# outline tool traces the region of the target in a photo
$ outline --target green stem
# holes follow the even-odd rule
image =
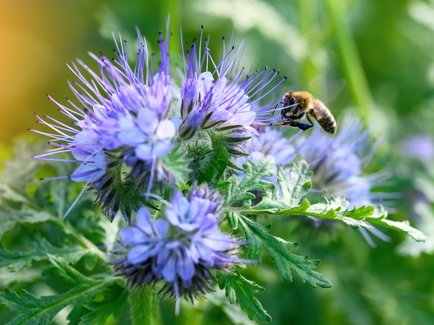
[[[159,314],[158,301],[157,294],[154,288],[150,287],[147,287],[142,290],[134,290],[129,293],[129,303],[132,322],[133,325],[156,325],[160,323]]]
[[[332,24],[338,47],[339,54],[342,61],[345,77],[348,83],[349,91],[353,101],[359,111],[360,114],[367,124],[372,120],[373,103],[372,98],[358,53],[354,40],[351,34],[350,27],[346,18],[347,16],[344,8],[346,1],[325,0],[325,4],[328,12],[328,15]]]

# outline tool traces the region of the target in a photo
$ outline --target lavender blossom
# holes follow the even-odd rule
[[[246,157],[241,157],[237,158],[236,162],[238,166],[241,166],[244,162],[247,159],[253,162],[258,162],[268,158],[274,163],[272,167],[276,170],[277,166],[284,167],[292,163],[297,154],[293,142],[294,138],[286,138],[280,128],[278,130],[267,127],[268,128],[258,128],[258,134],[254,136],[243,144],[243,150],[250,155]]]
[[[119,208],[127,215],[131,212],[118,197],[119,193],[114,187],[122,181],[120,176],[123,164],[132,170],[127,178],[133,178],[137,190],[149,192],[159,160],[171,151],[176,133],[175,123],[168,114],[174,87],[170,76],[167,43],[160,35],[160,65],[156,72],[149,67],[147,46],[143,38],[139,37],[136,63],[134,67],[130,66],[125,44],[116,42],[115,58],[113,62],[102,56],[90,55],[99,66],[99,73],[92,70],[81,60],[69,67],[79,81],[69,84],[79,104],[75,104],[68,99],[68,107],[48,97],[60,108],[60,112],[71,120],[74,126],[69,126],[51,117],[37,119],[55,132],[49,133],[36,130],[32,131],[48,136],[54,148],[47,153],[34,157],[41,160],[75,162],[79,164],[72,174],[66,176],[77,182],[86,182],[90,188],[97,190],[99,200],[109,214],[115,214]],[[74,159],[64,159],[57,156],[70,152]]]
[[[233,256],[239,244],[218,229],[221,204],[220,196],[204,187],[199,187],[192,190],[187,198],[178,190],[164,212],[164,218],[152,220],[149,212],[145,207],[138,210],[136,223],[129,227],[122,229],[120,233],[121,245],[128,250],[114,262],[115,267],[119,273],[125,276],[130,286],[135,287],[145,284],[154,284],[160,281],[164,284],[164,292],[172,295],[178,300],[181,296],[192,299],[198,294],[206,292],[209,288],[209,283],[212,279],[212,270],[228,269],[232,264],[241,261]]]
[[[364,165],[369,161],[371,154],[368,147],[368,136],[367,132],[362,130],[361,123],[353,116],[347,116],[342,123],[341,130],[334,136],[328,136],[318,128],[314,128],[311,134],[299,138],[297,142],[297,150],[302,158],[308,162],[313,173],[313,185],[329,197],[336,196],[343,196],[349,200],[352,205],[365,205],[371,203],[371,183],[369,179],[361,175]]]
[[[370,191],[381,178],[381,174],[366,176],[363,175],[363,169],[370,159],[373,153],[368,140],[368,134],[366,130],[363,130],[361,122],[354,116],[350,115],[345,117],[340,127],[338,133],[334,136],[330,136],[326,134],[319,128],[315,128],[309,135],[300,137],[297,142],[296,148],[301,158],[307,161],[313,173],[313,184],[314,190],[320,191],[327,197],[345,197],[349,202],[351,207],[367,205],[378,205],[378,201],[376,195]],[[373,234],[381,239],[388,240],[389,238],[375,228],[369,229]],[[366,230],[360,228],[361,233],[372,246],[374,245]]]
[[[401,147],[403,154],[409,157],[415,158],[425,163],[429,163],[433,160],[434,156],[434,139],[429,136],[424,136],[414,136],[404,141]]]
[[[286,78],[279,78],[279,71],[265,69],[261,71],[257,71],[250,75],[245,75],[244,68],[238,69],[238,61],[243,46],[232,46],[232,39],[227,47],[223,39],[223,54],[219,62],[212,57],[208,47],[209,39],[204,41],[204,46],[202,50],[202,34],[198,46],[194,42],[187,54],[184,69],[185,77],[182,84],[181,95],[182,100],[181,113],[182,123],[180,127],[180,136],[186,139],[193,137],[198,130],[212,130],[219,132],[236,129],[227,136],[241,142],[257,133],[251,124],[266,121],[270,112],[277,105],[278,101],[272,102],[261,106],[261,101],[276,89]]]

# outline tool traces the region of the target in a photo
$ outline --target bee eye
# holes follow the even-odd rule
[[[294,97],[291,97],[289,101],[289,105],[294,105],[295,104],[295,100]]]

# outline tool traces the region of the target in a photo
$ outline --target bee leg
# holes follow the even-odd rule
[[[306,117],[309,123],[310,123],[310,127],[313,127],[314,125],[312,121],[309,116],[309,114],[306,114]]]
[[[289,125],[293,127],[296,127],[304,131],[312,127],[314,125],[299,122],[297,121],[291,120],[289,121],[285,121],[281,123],[277,124],[282,126],[285,125]]]
[[[313,125],[299,122],[295,121],[289,125],[296,127],[297,127],[302,130],[304,131],[312,127],[313,127]]]

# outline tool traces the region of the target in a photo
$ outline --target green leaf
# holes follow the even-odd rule
[[[15,272],[31,266],[32,261],[39,261],[47,259],[49,254],[62,257],[69,263],[75,263],[89,252],[85,250],[80,246],[67,241],[62,247],[54,246],[44,238],[40,236],[35,236],[32,238],[27,238],[24,240],[28,243],[26,251],[10,251],[0,248],[0,267],[6,267]]]
[[[189,165],[192,161],[187,156],[185,148],[180,146],[176,146],[169,154],[162,158],[162,163],[163,167],[167,170],[174,179],[175,183],[179,186],[187,183],[189,179],[188,179],[191,172]]]
[[[279,187],[281,191],[281,200],[284,200],[288,206],[294,206],[298,205],[302,198],[304,198],[308,193],[311,187],[311,176],[312,174],[309,170],[308,164],[304,161],[298,161],[291,165],[290,168],[289,174],[286,178],[284,171],[281,169],[278,170],[278,181]]]
[[[255,317],[262,322],[271,322],[271,317],[263,307],[255,295],[263,290],[263,288],[239,274],[238,272],[234,272],[230,273],[223,273],[218,276],[220,289],[225,289],[225,293],[232,305],[238,302],[242,310],[246,312],[249,318],[253,320]]]
[[[0,239],[4,233],[12,229],[17,224],[21,224],[28,223],[30,224],[53,220],[53,216],[47,213],[42,211],[38,211],[34,210],[24,207],[18,210],[5,206],[4,204],[0,210]]]
[[[49,296],[37,297],[25,290],[19,293],[8,290],[0,294],[0,300],[8,309],[18,312],[17,317],[8,324],[51,324],[53,319],[60,310],[71,304],[76,305],[80,305],[85,304],[103,289],[114,281],[112,277],[108,276],[102,276],[98,279],[91,278],[84,275],[79,272],[59,258],[50,257],[50,261],[61,276],[69,282],[73,284],[73,288],[67,292]]]
[[[310,208],[305,211],[305,214],[319,218],[340,221],[350,226],[357,228],[364,228],[369,230],[377,226],[388,228],[408,235],[416,241],[423,241],[427,238],[422,232],[414,228],[406,221],[394,221],[386,218],[388,215],[382,206],[375,207],[369,206],[356,207],[350,210],[349,209],[349,202],[343,198],[334,198],[321,203],[311,205]]]
[[[241,215],[239,222],[240,225],[246,233],[248,240],[252,240],[255,246],[254,250],[258,250],[257,245],[260,245],[266,251],[273,261],[277,269],[280,273],[283,279],[287,281],[292,281],[292,277],[291,270],[297,273],[303,282],[308,284],[313,287],[318,287],[329,288],[333,285],[319,273],[313,270],[318,266],[319,262],[320,261],[307,258],[309,257],[297,255],[292,252],[296,245],[274,236],[270,234],[265,227]]]
[[[0,201],[9,201],[21,203],[26,203],[28,202],[28,198],[14,189],[9,185],[5,183],[0,183]]]
[[[411,226],[407,220],[403,221],[395,221],[384,218],[381,218],[377,224],[387,227],[394,230],[399,230],[407,234],[416,241],[418,242],[422,242],[426,241],[427,238],[425,234],[417,229]]]
[[[127,300],[127,294],[126,290],[117,284],[114,283],[102,289],[96,296],[96,298],[83,305],[76,305],[68,316],[71,325],[77,324],[86,324],[105,325],[108,318],[118,319],[123,310],[126,306]]]
[[[246,313],[242,310],[239,304],[230,304],[223,290],[216,290],[211,292],[207,293],[205,298],[207,302],[207,304],[211,304],[216,306],[222,310],[232,323],[230,324],[245,325],[255,325],[258,323],[249,318]],[[202,312],[201,310],[198,310],[198,314]]]
[[[226,204],[229,206],[237,206],[242,205],[247,206],[257,197],[251,192],[256,191],[263,191],[273,187],[272,183],[268,182],[264,178],[273,176],[272,165],[272,161],[268,159],[265,159],[260,162],[255,163],[248,161],[243,165],[244,175],[240,178],[233,176],[229,179],[230,183],[227,192],[227,197]]]
[[[158,324],[158,300],[156,288],[148,286],[140,290],[134,290],[130,291],[128,297],[130,313],[131,317],[132,325],[151,325]]]
[[[5,162],[4,169],[0,175],[0,184],[7,184],[13,191],[22,195],[24,194],[27,186],[34,178],[35,173],[40,162],[31,157],[44,151],[47,145],[43,143],[35,143],[31,142],[27,139],[18,139],[14,145],[13,154],[13,160]]]
[[[232,229],[234,229],[234,230],[238,228],[238,221],[239,217],[236,213],[232,212],[228,212],[226,216],[228,222]]]
[[[414,240],[408,239],[401,244],[399,248],[399,251],[401,254],[413,256],[420,256],[422,253],[431,254],[434,252],[434,224],[433,211],[430,205],[423,201],[417,203],[413,205],[413,208],[419,217],[419,220],[417,220],[417,227],[423,229],[425,234],[427,234],[427,239],[423,242],[415,242]]]
[[[217,183],[226,169],[229,163],[230,155],[228,149],[228,145],[224,136],[210,132],[209,133],[209,143],[204,139],[199,143],[192,147],[191,151],[194,155],[192,164],[190,168],[193,170],[193,179],[197,181],[200,184],[205,182],[210,183]]]
[[[285,172],[283,169],[279,168],[277,172],[277,188],[273,191],[265,194],[260,202],[254,206],[254,210],[271,213],[275,213],[281,210],[286,210],[296,208],[309,192],[311,185],[311,173],[308,164],[304,161],[297,161],[290,166],[289,172]]]

